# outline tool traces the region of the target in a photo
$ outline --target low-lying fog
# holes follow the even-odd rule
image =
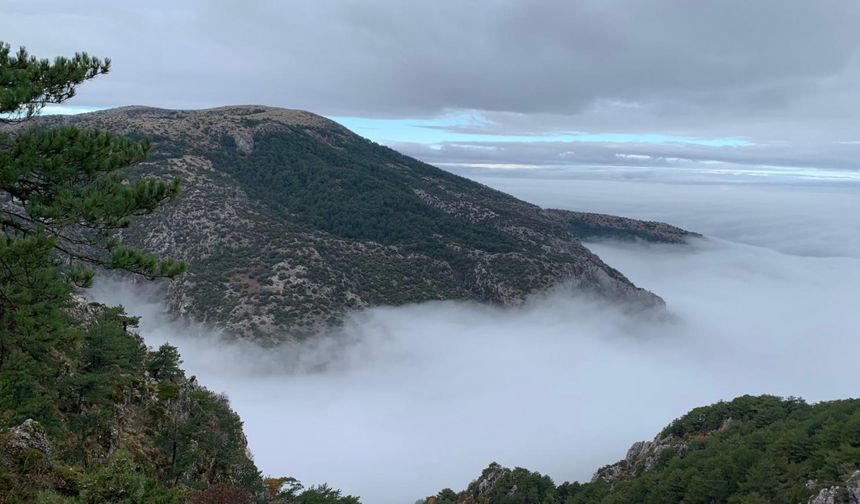
[[[129,312],[143,316],[141,331],[151,346],[168,341],[180,347],[188,371],[213,390],[226,392],[244,420],[255,461],[266,474],[295,476],[306,483],[327,482],[372,504],[411,503],[446,486],[461,489],[491,461],[546,472],[558,481],[588,479],[596,468],[622,458],[632,441],[651,438],[664,425],[690,408],[743,394],[799,395],[811,401],[857,396],[857,357],[860,353],[860,202],[856,185],[786,185],[518,178],[508,176],[476,179],[542,205],[662,219],[711,236],[688,247],[613,243],[589,244],[594,251],[637,283],[663,296],[676,321],[640,320],[599,302],[561,291],[538,298],[522,309],[505,310],[464,303],[436,303],[366,311],[349,320],[343,335],[299,348],[264,350],[245,344],[224,344],[205,328],[170,322],[152,292],[104,282],[93,291],[98,299],[124,304]]]

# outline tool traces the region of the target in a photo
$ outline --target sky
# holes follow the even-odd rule
[[[154,0],[147,2],[0,0],[0,33],[5,41],[47,58],[80,50],[113,58],[113,73],[82,86],[66,112],[134,104],[186,109],[250,103],[304,109],[333,118],[369,138],[444,167],[519,168],[658,167],[793,172],[823,169],[835,174],[857,171],[860,143],[856,114],[860,103],[860,30],[860,3],[837,0],[804,1],[788,0],[693,2],[682,0],[481,1],[395,0],[183,1]]]
[[[479,181],[544,206],[593,210],[664,220],[703,232],[707,237],[684,246],[607,242],[586,244],[606,262],[665,299],[671,317],[644,317],[564,288],[534,297],[525,307],[508,310],[470,303],[446,302],[373,309],[354,314],[339,333],[274,350],[221,340],[215,328],[175,321],[166,315],[159,292],[142,285],[103,283],[92,292],[98,299],[123,305],[142,318],[141,333],[151,346],[168,341],[181,349],[185,368],[205,385],[226,394],[243,419],[254,459],[264,473],[293,475],[307,484],[326,482],[373,504],[410,504],[445,487],[462,489],[492,461],[547,473],[557,482],[590,479],[595,469],[622,459],[632,442],[650,439],[673,419],[695,407],[746,394],[796,395],[811,401],[857,397],[856,359],[860,330],[860,229],[856,224],[860,201],[850,183],[747,184],[743,174],[729,184],[662,173],[659,181],[629,179],[610,169],[600,175],[576,178],[534,178],[517,172],[476,177]]]

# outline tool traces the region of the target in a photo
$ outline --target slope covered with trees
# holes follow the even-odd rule
[[[118,232],[130,225],[133,219],[152,212],[178,195],[180,180],[139,177],[130,182],[125,171],[146,159],[149,144],[103,132],[67,127],[52,129],[31,128],[27,122],[47,103],[60,103],[74,95],[75,86],[109,70],[109,61],[78,54],[72,58],[40,60],[0,42],[0,122],[21,124],[11,132],[0,132],[0,398],[0,503],[86,504],[105,503],[220,503],[283,502],[357,503],[326,486],[306,489],[291,479],[263,479],[249,455],[241,421],[230,408],[227,399],[202,387],[184,374],[177,349],[167,345],[151,350],[130,330],[137,322],[120,309],[85,302],[76,291],[91,284],[95,268],[122,271],[150,278],[174,277],[185,271],[185,264],[151,255],[121,242]]]
[[[426,504],[495,504],[724,503],[749,504],[814,502],[819,504],[860,503],[860,400],[829,401],[810,405],[799,399],[768,396],[744,396],[733,400],[695,409],[670,424],[652,442],[636,443],[621,462],[599,469],[591,482],[555,484],[549,477],[521,468],[507,469],[493,463],[461,493],[446,489],[427,499]]]

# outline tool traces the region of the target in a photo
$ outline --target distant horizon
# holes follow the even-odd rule
[[[610,141],[616,144],[663,146],[667,145],[705,147],[715,149],[726,148],[731,151],[754,146],[743,140],[730,138],[720,139],[703,139],[657,135],[641,135],[621,133],[591,133],[579,132],[536,139],[532,136],[505,136],[446,131],[445,126],[467,123],[468,116],[452,116],[434,121],[425,119],[370,119],[358,117],[326,116],[307,109],[283,107],[258,103],[244,103],[199,108],[173,109],[149,105],[133,104],[110,107],[94,107],[70,105],[48,105],[41,112],[46,115],[72,115],[132,107],[182,111],[199,111],[241,107],[262,107],[309,112],[336,122],[359,135],[436,166],[455,171],[481,170],[499,173],[515,171],[530,172],[532,176],[560,176],[560,170],[587,168],[615,169],[630,172],[652,173],[656,170],[679,170],[714,175],[713,180],[725,180],[725,175],[746,175],[757,177],[761,183],[768,177],[773,182],[789,180],[811,180],[860,183],[860,168],[801,166],[708,161],[696,164],[652,164],[648,155],[615,156],[617,163],[546,164],[510,163],[503,158],[495,158],[488,162],[482,162],[480,154],[462,160],[453,154],[448,155],[441,146],[448,142],[473,146],[472,150],[479,149],[480,143],[505,144],[530,143],[594,145]],[[579,176],[588,175],[580,171]]]

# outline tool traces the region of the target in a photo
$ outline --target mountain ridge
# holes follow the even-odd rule
[[[414,159],[360,137],[334,121],[306,111],[251,105],[185,111],[132,106],[71,116],[42,116],[38,125],[96,128],[152,141],[150,160],[131,171],[130,176],[182,177],[183,195],[158,213],[142,219],[122,234],[129,242],[161,254],[188,260],[192,267],[184,277],[167,287],[172,312],[215,323],[238,335],[269,342],[306,336],[338,322],[350,310],[431,300],[464,299],[508,305],[521,304],[528,295],[565,283],[635,307],[664,307],[662,298],[638,287],[583,246],[578,237],[640,239],[677,243],[697,235],[672,226],[604,215],[544,209]]]
[[[461,492],[447,488],[419,502],[426,504],[608,504],[719,503],[760,504],[773,502],[819,504],[860,504],[860,399],[832,400],[809,404],[800,398],[744,395],[731,400],[695,408],[669,424],[653,440],[633,443],[623,460],[598,469],[589,483],[565,482],[558,485],[548,476],[519,467],[510,469],[493,462]]]

